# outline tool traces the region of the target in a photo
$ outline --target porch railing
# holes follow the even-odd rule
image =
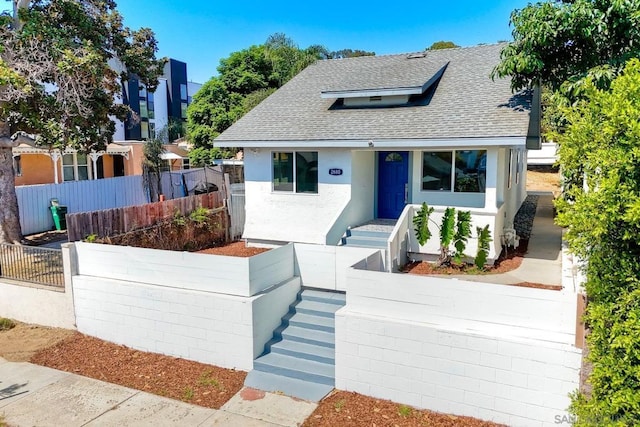
[[[409,234],[413,229],[413,219],[415,215],[415,210],[413,205],[406,205],[397,222],[387,242],[386,265],[386,271],[391,272],[398,271],[407,261],[407,256],[409,241]]]
[[[20,281],[49,286],[64,288],[64,278],[62,254],[62,250],[7,244],[0,244],[0,277]]]

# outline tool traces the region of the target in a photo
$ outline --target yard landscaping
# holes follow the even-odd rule
[[[446,265],[438,265],[432,262],[422,261],[410,262],[403,267],[402,271],[407,273],[427,275],[484,274],[499,274],[508,272],[516,269],[520,266],[528,248],[529,240],[538,202],[538,196],[532,195],[527,197],[516,214],[514,221],[514,227],[518,236],[520,237],[518,248],[503,248],[502,252],[494,264],[485,266],[482,270],[478,268],[472,263],[463,263],[457,264],[453,263]]]

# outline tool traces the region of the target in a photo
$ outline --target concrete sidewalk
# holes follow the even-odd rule
[[[51,426],[218,426],[260,427],[298,426],[313,412],[317,404],[292,399],[285,396],[245,389],[237,394],[219,410],[205,408],[73,374],[27,363],[8,362],[0,357],[0,413],[10,427]]]

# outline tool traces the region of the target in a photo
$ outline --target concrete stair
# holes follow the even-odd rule
[[[247,376],[244,386],[267,391],[275,392],[310,401],[319,401],[334,389],[335,381],[335,312],[345,305],[345,295],[341,293],[307,289],[303,289],[298,295],[296,302],[290,306],[290,310],[282,319],[282,323],[274,332],[273,338],[266,344],[264,353],[254,361],[254,368]]]
[[[387,241],[391,233],[384,231],[361,230],[354,228],[349,231],[344,243],[348,246],[364,247],[368,248],[385,249],[387,248]]]

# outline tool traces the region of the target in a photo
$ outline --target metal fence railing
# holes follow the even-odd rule
[[[0,277],[14,280],[64,288],[64,278],[62,254],[62,250],[7,244],[0,244]]]

